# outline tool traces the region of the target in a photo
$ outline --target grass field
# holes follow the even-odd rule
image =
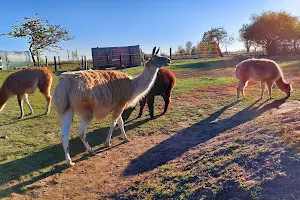
[[[126,130],[129,138],[134,137],[140,138],[168,136],[168,138],[133,160],[122,173],[124,177],[142,175],[138,179],[122,190],[109,194],[111,198],[135,198],[160,199],[213,198],[226,199],[225,194],[229,195],[235,190],[239,191],[234,194],[243,199],[257,199],[263,196],[265,181],[288,176],[280,167],[282,160],[280,156],[284,149],[296,159],[300,159],[298,154],[300,134],[284,134],[287,132],[292,133],[295,127],[281,124],[272,118],[260,117],[275,105],[280,105],[284,102],[273,100],[259,106],[269,105],[269,109],[257,107],[254,111],[250,105],[254,106],[255,100],[259,94],[259,87],[255,84],[250,84],[246,90],[247,100],[235,102],[235,91],[236,80],[234,70],[235,65],[244,58],[211,58],[213,59],[174,61],[169,69],[175,72],[177,80],[172,99],[172,108],[165,116],[151,120],[145,115],[140,119],[135,119],[126,124]],[[11,98],[0,115],[0,136],[7,135],[7,139],[0,139],[0,198],[8,197],[13,193],[32,195],[31,191],[41,188],[39,183],[42,179],[66,172],[63,149],[60,142],[60,135],[59,119],[53,107],[49,116],[44,116],[46,103],[43,95],[36,91],[33,95],[29,95],[29,99],[34,110],[35,115],[27,115],[22,119],[17,119],[20,113],[16,98]],[[273,59],[279,63],[286,75],[287,79],[294,81],[294,90],[291,97],[288,101],[293,102],[300,98],[299,86],[300,80],[299,75],[300,59],[296,57],[277,57]],[[104,147],[103,143],[107,135],[110,118],[100,121],[94,120],[88,129],[88,140],[93,148],[101,151]],[[85,162],[88,156],[81,141],[77,137],[76,130],[79,124],[79,118],[75,117],[73,123],[70,144],[70,152],[76,163]],[[142,67],[124,70],[133,77],[142,71]],[[155,113],[159,114],[162,110],[162,100],[157,96]],[[9,75],[12,71],[1,71],[0,76],[0,84]],[[285,95],[275,87],[274,92],[275,99],[281,99]],[[58,80],[56,76],[52,89],[52,94]],[[259,167],[261,175],[253,176]],[[163,157],[156,157],[158,153],[164,152]],[[25,114],[30,112],[24,104]],[[114,131],[117,138],[119,131]],[[145,162],[141,168],[140,162]],[[269,167],[264,163],[269,162]],[[134,140],[128,143],[134,144]],[[155,158],[160,158],[158,162]]]

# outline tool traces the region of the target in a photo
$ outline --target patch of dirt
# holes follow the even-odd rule
[[[38,189],[29,190],[25,195],[13,194],[11,195],[11,199],[31,199],[35,198],[52,199],[99,199],[119,191],[121,191],[132,183],[138,180],[141,175],[130,177],[122,177],[122,173],[129,163],[154,146],[158,145],[162,141],[168,138],[170,136],[164,135],[149,136],[147,137],[130,137],[131,141],[127,143],[113,147],[108,151],[97,153],[94,156],[90,157],[86,160],[79,162],[73,167],[66,169],[61,173],[46,178],[31,186]],[[121,141],[113,141],[112,145],[116,145]]]

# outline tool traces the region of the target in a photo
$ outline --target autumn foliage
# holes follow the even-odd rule
[[[299,54],[300,46],[300,21],[298,17],[294,16],[289,13],[283,11],[279,12],[268,11],[257,15],[252,15],[250,24],[244,24],[240,31],[240,37],[243,41],[248,51],[249,51],[250,46],[255,45],[263,48],[268,55],[289,54]]]

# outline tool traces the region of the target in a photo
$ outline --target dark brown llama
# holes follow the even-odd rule
[[[163,68],[160,68],[157,74],[157,76],[154,84],[150,91],[140,102],[140,109],[139,113],[138,118],[142,116],[146,102],[147,102],[151,119],[155,118],[154,117],[154,100],[155,96],[162,96],[164,100],[165,104],[164,109],[162,115],[166,113],[169,107],[171,99],[171,94],[176,81],[176,78],[173,72]],[[136,107],[132,107],[125,110],[122,115],[123,120],[127,120],[135,108]]]

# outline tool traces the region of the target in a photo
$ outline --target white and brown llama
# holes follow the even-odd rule
[[[239,80],[237,88],[237,98],[239,100],[240,92],[245,99],[244,90],[247,85],[249,80],[260,81],[261,83],[261,90],[260,99],[262,99],[264,94],[265,84],[267,84],[270,100],[272,97],[272,88],[274,81],[279,89],[286,93],[286,98],[290,97],[291,89],[292,91],[291,83],[285,83],[282,71],[276,62],[272,60],[266,59],[257,59],[251,58],[253,59],[248,59],[241,62],[236,66],[236,76]]]
[[[127,74],[119,71],[111,70],[96,70],[64,73],[60,76],[58,84],[55,90],[53,100],[56,111],[60,114],[62,133],[61,137],[66,159],[66,163],[70,166],[74,165],[69,154],[69,138],[70,128],[74,114],[74,113],[80,116],[80,125],[78,129],[78,133],[88,152],[93,152],[86,138],[86,129],[94,117],[98,119],[104,118],[112,111],[112,121],[105,144],[106,146],[110,146],[112,133],[117,123],[121,131],[121,137],[126,141],[128,141],[124,128],[124,123],[121,115],[124,109],[128,107],[133,106],[141,100],[148,92],[151,88],[156,78],[157,73],[160,67],[167,66],[171,63],[170,59],[166,57],[158,56],[159,48],[156,52],[156,46],[153,49],[152,55],[145,64],[143,72],[138,76],[132,79],[129,78]]]
[[[15,95],[17,95],[19,105],[21,113],[19,118],[23,118],[24,114],[23,105],[23,99],[28,106],[31,112],[30,114],[33,114],[33,109],[29,102],[28,98],[28,94],[32,94],[38,87],[40,91],[45,97],[47,102],[46,111],[47,116],[50,112],[51,98],[50,92],[53,79],[53,73],[49,69],[42,67],[38,68],[30,68],[19,71],[11,74],[7,77],[2,86],[0,90],[0,111],[3,110],[8,100]]]

